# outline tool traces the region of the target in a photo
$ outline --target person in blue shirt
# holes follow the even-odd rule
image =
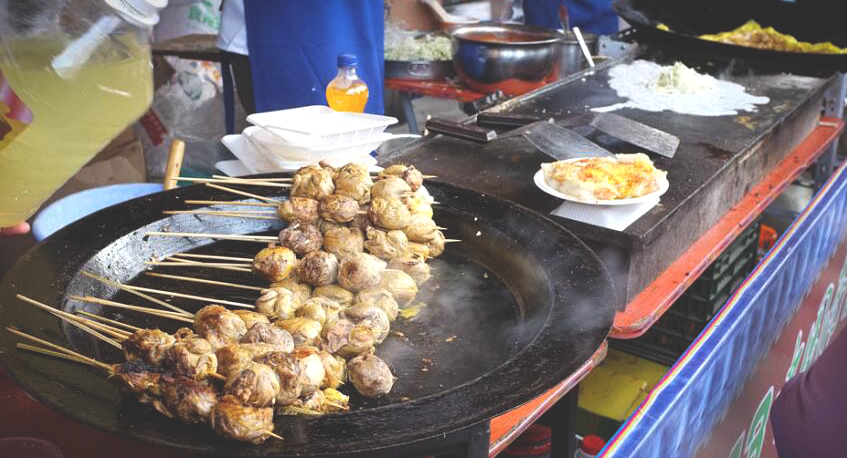
[[[552,29],[562,29],[562,24],[559,12],[561,5],[566,8],[570,28],[579,27],[581,31],[598,35],[608,35],[617,32],[619,28],[619,19],[611,6],[612,0],[523,0],[523,7],[526,24],[539,26]]]

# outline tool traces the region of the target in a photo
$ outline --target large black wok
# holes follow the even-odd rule
[[[790,2],[777,0],[614,0],[613,7],[620,16],[638,29],[639,35],[651,42],[658,42],[690,49],[697,49],[741,57],[748,57],[847,71],[847,55],[799,53],[765,50],[703,40],[696,36],[733,30],[749,20],[755,20],[765,27],[771,26],[781,33],[792,35],[799,40],[813,43],[830,42],[840,47],[847,47],[847,30],[843,25],[843,18],[847,12],[847,2],[832,0],[819,0]],[[666,24],[672,31],[665,31],[655,28],[659,24]]]
[[[571,234],[545,218],[514,204],[451,185],[429,181],[427,187],[438,202],[434,220],[449,229],[446,236],[463,240],[449,245],[444,255],[434,261],[435,277],[420,297],[429,304],[417,319],[392,326],[407,337],[391,336],[377,351],[392,367],[398,379],[391,395],[373,401],[354,396],[350,413],[311,417],[276,417],[276,430],[286,441],[269,440],[258,447],[220,439],[208,427],[183,425],[125,396],[100,373],[83,365],[16,350],[18,337],[0,331],[0,361],[25,390],[40,401],[89,425],[146,441],[206,453],[212,452],[233,456],[376,456],[477,424],[532,399],[566,378],[589,358],[602,343],[611,327],[614,311],[613,288],[608,274],[595,255]],[[17,292],[70,311],[83,308],[142,326],[157,326],[171,333],[179,324],[72,302],[68,294],[90,294],[145,306],[141,299],[115,291],[80,274],[83,269],[123,282],[246,302],[255,300],[256,292],[174,281],[140,275],[151,256],[191,251],[252,256],[262,244],[165,237],[145,237],[145,232],[158,230],[229,233],[275,233],[281,222],[187,215],[164,217],[162,210],[188,208],[183,199],[230,200],[233,196],[198,185],[143,197],[100,211],[63,229],[36,246],[15,264],[0,285],[0,327],[13,326],[107,362],[118,362],[121,354],[71,327],[60,325],[57,319],[14,298]],[[260,285],[250,274],[196,269],[187,273],[204,277]],[[193,311],[207,304],[175,299],[173,303]]]

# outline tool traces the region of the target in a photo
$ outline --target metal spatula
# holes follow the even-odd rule
[[[613,113],[598,113],[564,120],[562,124],[569,126],[588,125],[604,133],[649,151],[669,158],[673,157],[680,143],[679,138],[668,133],[644,124]]]
[[[569,129],[546,121],[538,121],[525,126],[503,136],[501,138],[517,135],[523,136],[526,140],[543,153],[557,160],[561,160],[585,157],[601,157],[605,156],[614,157],[614,154],[600,146]]]

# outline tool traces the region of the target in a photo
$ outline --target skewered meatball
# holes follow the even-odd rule
[[[313,345],[319,342],[322,327],[321,322],[307,318],[292,318],[285,320],[281,320],[274,323],[277,326],[289,332],[294,340],[295,347],[305,345]]]
[[[278,345],[266,343],[235,343],[224,346],[216,351],[216,356],[218,360],[218,372],[227,377],[247,362],[261,357],[268,354],[281,351]]]
[[[357,304],[364,304],[378,307],[384,311],[388,317],[390,321],[394,321],[399,313],[399,307],[391,292],[383,288],[375,288],[359,292],[356,297]]]
[[[310,285],[302,282],[292,276],[285,280],[271,284],[271,288],[284,288],[290,291],[294,296],[294,308],[299,307],[302,303],[310,298],[312,294],[312,289]]]
[[[408,256],[420,258],[424,260],[430,257],[430,251],[429,247],[425,244],[414,242],[409,242],[408,247]]]
[[[371,189],[371,193],[372,199],[375,198],[401,199],[412,194],[412,190],[408,184],[403,179],[393,176],[387,176],[386,178],[378,180]]]
[[[199,335],[208,340],[214,350],[216,350],[230,343],[237,343],[247,331],[244,321],[231,311],[219,305],[210,305],[201,309],[195,314],[194,323],[194,329]]]
[[[320,249],[323,243],[323,239],[319,230],[312,224],[305,224],[297,222],[293,222],[279,233],[279,239],[281,245],[290,249],[297,255],[302,256],[310,252],[315,251]]]
[[[370,326],[362,325],[357,325],[350,320],[345,318],[340,318],[326,325],[325,332],[327,343],[327,350],[340,356],[346,358],[351,358],[360,354],[373,352],[374,346],[376,345],[377,337]]]
[[[410,187],[413,192],[418,190],[422,185],[423,181],[423,177],[420,171],[417,170],[413,165],[407,166],[397,164],[399,165],[393,165],[379,172],[379,178],[382,179],[393,176],[403,179]]]
[[[352,305],[354,297],[353,293],[337,285],[327,285],[316,288],[313,293],[313,297],[324,297],[337,303],[342,307],[347,307]]]
[[[260,296],[256,301],[255,305],[257,312],[266,315],[272,319],[287,319],[293,317],[295,311],[297,306],[295,296],[289,289],[281,288],[270,288],[261,291]]]
[[[393,296],[399,305],[406,306],[414,299],[418,292],[417,283],[407,274],[400,270],[387,269],[382,274],[379,286],[388,290]]]
[[[321,218],[317,224],[318,228],[324,237],[325,238],[328,233],[333,230],[341,228],[346,228],[346,225],[344,224],[326,220]]]
[[[377,225],[383,228],[391,230],[397,229],[401,230],[408,225],[411,215],[407,206],[398,199],[373,197],[370,207],[369,214],[372,221]]]
[[[245,326],[248,330],[252,328],[256,323],[260,323],[269,324],[270,322],[268,318],[265,314],[260,313],[249,310],[233,310],[232,312],[244,321]]]
[[[321,199],[319,207],[319,214],[323,219],[338,223],[346,223],[352,221],[358,213],[359,209],[359,204],[355,199],[342,195],[334,194]]]
[[[335,283],[338,275],[338,260],[335,255],[322,251],[315,251],[303,257],[300,263],[300,268],[299,277],[306,283],[315,286],[323,286]]]
[[[364,243],[364,247],[373,255],[379,258],[387,260],[402,256],[408,252],[408,240],[403,231],[395,230],[387,231],[370,227],[367,231],[367,239]]]
[[[256,361],[272,368],[277,375],[280,383],[280,387],[276,394],[275,403],[281,406],[289,405],[295,402],[301,394],[302,388],[300,381],[300,366],[297,359],[290,353],[275,352],[264,355],[256,360]]]
[[[313,199],[302,197],[291,197],[286,201],[282,202],[277,208],[277,212],[281,219],[290,223],[299,222],[303,224],[315,224],[318,219],[318,201]]]
[[[254,257],[252,265],[252,271],[269,282],[279,282],[288,278],[294,269],[297,261],[295,253],[291,249],[281,246],[272,246],[262,250]]]
[[[273,408],[267,407],[254,407],[242,405],[238,399],[227,394],[218,401],[210,417],[210,424],[216,433],[226,438],[257,444],[261,443],[269,437],[267,433],[273,431]]]
[[[291,196],[298,197],[304,197],[319,200],[332,194],[335,192],[335,186],[333,182],[334,171],[327,168],[312,166],[307,166],[298,170],[294,176],[291,192]]]
[[[383,360],[376,356],[371,354],[365,354],[356,357],[348,362],[348,374],[349,378],[359,393],[368,397],[377,397],[388,393],[391,389],[394,382],[394,378],[388,366]]]
[[[317,348],[310,346],[297,347],[293,353],[292,353],[297,360],[300,371],[300,382],[302,386],[302,394],[307,396],[319,389],[325,377],[325,371],[321,357]]]
[[[211,413],[218,401],[215,389],[206,382],[199,382],[191,378],[179,376],[175,377],[165,376],[162,381],[162,396],[161,401],[153,403],[157,410],[170,417],[178,419],[186,423],[204,423],[209,421]]]
[[[427,242],[425,243],[429,250],[429,257],[435,257],[439,256],[443,253],[445,245],[445,238],[444,234],[440,231],[436,231],[435,237]]]
[[[424,215],[412,215],[407,226],[403,230],[408,240],[421,243],[426,243],[435,238],[438,231],[437,225],[435,223],[431,218]]]
[[[291,352],[294,348],[294,343],[293,338],[290,333],[283,329],[268,323],[257,323],[247,331],[241,340],[241,344],[260,343],[273,345],[277,351],[286,352]]]
[[[130,335],[128,339],[124,341],[122,345],[127,361],[139,360],[158,365],[162,363],[167,351],[176,341],[175,337],[157,329],[141,329]]]
[[[412,215],[422,215],[432,219],[433,215],[433,210],[431,205],[426,197],[415,194],[404,198],[403,201],[407,206]]]
[[[325,400],[322,410],[325,412],[336,412],[349,410],[348,406],[349,402],[349,396],[345,395],[336,389],[331,387],[322,390]]]
[[[341,386],[347,378],[346,371],[346,361],[340,356],[332,354],[326,351],[320,351],[319,355],[321,358],[325,372],[325,376],[321,385],[321,389],[331,388],[335,389]]]
[[[354,219],[350,223],[350,227],[357,229],[364,233],[370,228],[374,227],[374,224],[369,215],[369,206],[362,206]]]
[[[280,387],[279,379],[275,371],[266,365],[251,361],[246,363],[228,377],[224,389],[225,393],[233,396],[244,404],[249,406],[262,407],[272,406],[275,402],[276,395]]]
[[[373,183],[367,167],[363,165],[354,163],[350,163],[340,168],[335,177],[336,193],[347,196],[354,199],[360,204],[367,204],[370,200],[370,189]]]
[[[389,262],[388,267],[390,269],[400,270],[406,273],[415,281],[417,285],[421,285],[431,278],[430,267],[422,258],[415,256],[406,256],[404,257],[391,259]]]
[[[115,366],[112,377],[123,391],[134,394],[141,403],[148,403],[162,396],[162,379],[165,374],[165,369],[161,366],[144,362],[139,360],[125,362]]]
[[[193,333],[190,329],[184,328],[176,332],[177,340],[167,351],[164,364],[176,374],[193,378],[199,380],[217,372],[218,364],[216,356],[209,341]]]
[[[347,309],[343,313],[344,317],[352,321],[358,325],[369,327],[375,335],[377,344],[382,343],[388,335],[390,328],[390,320],[388,314],[380,308],[374,305],[366,304],[357,304],[352,307]]]
[[[376,286],[379,282],[381,277],[381,273],[384,267],[381,261],[377,258],[371,255],[363,253],[357,253],[342,260],[339,267],[338,276],[338,282],[340,286],[350,291],[357,292]]]
[[[341,311],[342,306],[336,302],[324,297],[314,297],[305,302],[302,307],[297,310],[296,315],[299,317],[303,317],[319,321],[323,325],[328,321],[335,319]]]
[[[324,234],[324,249],[328,252],[333,254],[339,259],[343,259],[348,256],[363,252],[364,246],[364,238],[363,234],[360,230],[353,228],[340,227],[329,231]]]

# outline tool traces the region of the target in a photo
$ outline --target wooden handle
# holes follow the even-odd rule
[[[184,155],[185,147],[185,143],[178,139],[173,139],[171,144],[163,182],[165,191],[177,187],[177,178],[179,177]]]
[[[446,11],[442,6],[442,5],[435,0],[419,0],[423,3],[430,7],[433,12],[437,17],[442,24],[448,24],[453,22],[453,16]]]
[[[487,129],[471,124],[462,124],[454,121],[438,118],[432,118],[427,120],[425,126],[428,131],[457,138],[469,140],[481,143],[486,143],[497,138],[496,130]]]

